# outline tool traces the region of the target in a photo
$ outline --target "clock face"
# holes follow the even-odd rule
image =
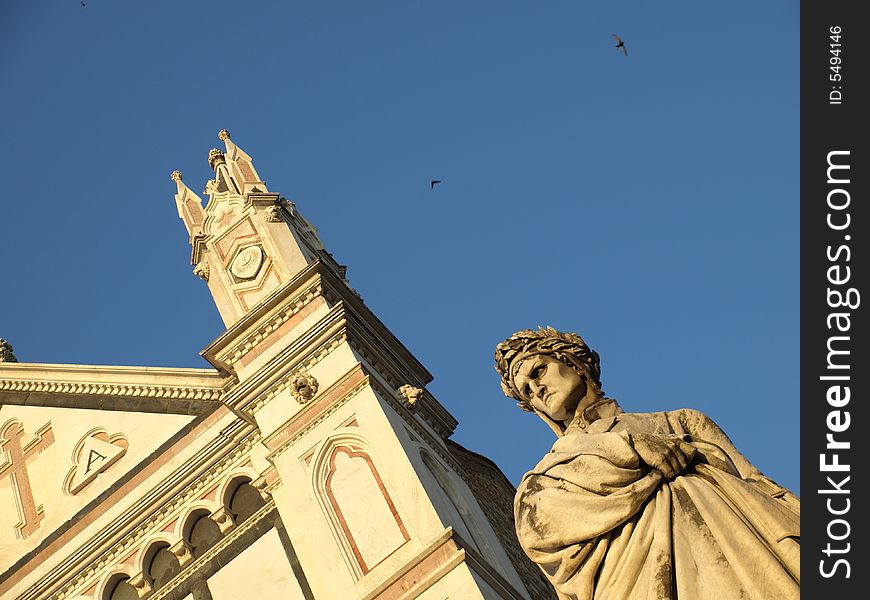
[[[243,249],[237,254],[230,267],[230,272],[236,277],[240,279],[250,279],[256,276],[263,262],[264,255],[260,246],[250,246]]]

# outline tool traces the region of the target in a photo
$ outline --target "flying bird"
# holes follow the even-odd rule
[[[441,183],[441,180],[431,180],[430,185],[430,189],[434,189],[435,185]]]
[[[86,7],[86,6],[85,2],[84,2],[80,0],[80,5],[81,3],[82,7]]]
[[[617,35],[614,32],[613,36],[618,43],[614,46],[618,49],[621,49],[625,56],[627,56],[627,50],[622,39]]]

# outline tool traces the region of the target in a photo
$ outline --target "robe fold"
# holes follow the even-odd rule
[[[799,598],[799,500],[761,474],[736,449],[724,433],[704,414],[690,409],[677,411],[645,414],[623,413],[594,421],[584,427],[570,426],[540,463],[522,479],[516,495],[515,514],[518,539],[529,557],[540,566],[563,600],[774,600]],[[698,449],[692,466],[670,481],[644,463],[631,444],[633,432],[678,437]]]

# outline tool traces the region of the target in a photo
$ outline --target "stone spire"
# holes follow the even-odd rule
[[[192,247],[193,272],[206,282],[226,325],[234,324],[277,288],[285,284],[309,265],[323,256],[323,246],[314,227],[299,212],[293,203],[268,190],[255,169],[251,157],[233,142],[226,128],[217,135],[225,146],[225,151],[215,148],[208,152],[208,162],[215,176],[206,183],[205,190],[209,200],[205,203],[184,184],[179,171],[173,172],[172,177],[177,186],[176,201],[180,215],[188,230]]]
[[[224,141],[225,152],[215,147],[209,152],[208,159],[209,165],[215,172],[215,179],[207,182],[205,192],[212,198],[223,199],[231,195],[245,196],[250,193],[258,193],[265,194],[269,193],[268,189],[257,173],[251,157],[233,142],[227,129],[222,129],[218,134],[219,140]]]
[[[179,216],[184,223],[190,236],[191,241],[201,233],[204,216],[202,205],[202,199],[196,194],[183,182],[180,170],[174,170],[171,174],[171,179],[176,182],[177,188],[177,192],[175,198]]]

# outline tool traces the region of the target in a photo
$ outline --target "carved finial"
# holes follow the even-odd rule
[[[17,358],[13,355],[13,348],[11,344],[4,339],[0,338],[0,362],[18,362]]]
[[[316,393],[319,385],[316,379],[308,373],[303,372],[294,376],[289,383],[290,393],[300,404],[304,404],[311,400]]]
[[[216,148],[214,148],[209,151],[208,160],[209,164],[212,169],[216,169],[218,164],[225,164],[225,157],[223,152]]]
[[[407,384],[400,387],[399,391],[405,399],[407,407],[411,409],[415,409],[417,404],[418,399],[422,396],[424,390]]]
[[[207,282],[209,278],[210,273],[210,269],[209,265],[207,261],[201,261],[194,267],[193,272],[194,274],[202,279]]]
[[[173,181],[178,182],[182,181],[182,174],[180,170],[173,170],[170,176]]]
[[[221,141],[225,141],[230,138],[230,134],[228,130],[226,129],[221,129],[219,133],[218,132],[218,137]]]

